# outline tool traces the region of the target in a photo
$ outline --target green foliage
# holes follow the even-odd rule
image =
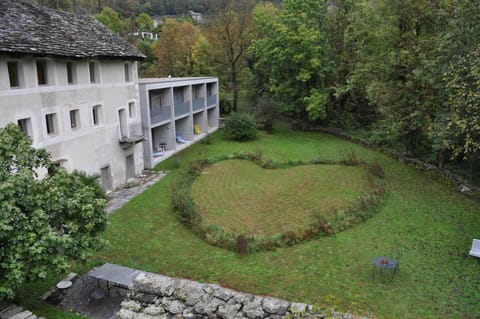
[[[224,134],[228,137],[238,141],[246,141],[250,140],[255,139],[257,134],[257,130],[255,122],[251,116],[247,114],[241,113],[234,113],[225,120]]]
[[[460,56],[451,62],[450,67],[445,75],[446,87],[449,94],[449,116],[443,119],[445,124],[439,134],[442,138],[445,148],[452,150],[454,157],[461,156],[465,158],[470,154],[474,154],[480,151],[480,46],[475,51],[464,56]]]
[[[98,249],[101,245],[98,235],[106,228],[106,215],[104,211],[106,203],[105,196],[93,179],[80,174],[69,174],[53,164],[46,150],[42,149],[37,150],[32,147],[30,138],[26,137],[13,123],[0,130],[0,280],[0,299],[13,297],[17,288],[27,281],[45,277],[49,271],[64,271],[71,259],[83,261],[87,260],[90,249]],[[36,175],[38,171],[50,169],[51,174],[42,177]]]
[[[96,19],[100,21],[103,24],[109,29],[114,32],[118,33],[122,33],[123,32],[125,27],[125,23],[120,16],[116,11],[109,7],[104,7],[100,13],[96,15],[95,14]]]
[[[283,2],[283,10],[277,14],[273,14],[263,6],[259,6],[254,14],[254,22],[262,35],[261,39],[256,39],[249,50],[251,56],[254,61],[254,77],[261,77],[260,81],[265,83],[271,93],[283,102],[288,111],[293,115],[300,116],[306,113],[311,120],[325,119],[328,95],[326,90],[328,86],[328,76],[333,70],[333,64],[331,46],[326,33],[327,27],[327,20],[326,16],[327,2],[310,0],[306,1],[288,1]]]
[[[136,25],[139,31],[152,31],[154,27],[154,23],[150,16],[148,14],[144,13],[140,13],[135,20]]]

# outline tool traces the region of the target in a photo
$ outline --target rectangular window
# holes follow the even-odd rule
[[[125,81],[128,82],[132,81],[131,80],[131,65],[129,63],[125,63],[124,66]]]
[[[89,62],[89,68],[90,82],[93,83],[97,83],[98,81],[98,76],[96,68],[96,63],[94,62]]]
[[[102,124],[102,113],[101,106],[99,105],[97,105],[92,108],[93,125],[95,126],[99,126],[98,125]]]
[[[128,136],[127,127],[127,122],[125,109],[122,109],[118,111],[120,134],[121,139],[122,138],[126,138]]]
[[[22,119],[19,119],[17,122],[19,127],[24,134],[28,136],[32,137],[32,133],[31,120],[30,118],[26,118]]]
[[[7,62],[8,72],[9,76],[10,86],[12,88],[20,87],[19,71],[18,62],[15,62],[11,61],[13,62]]]
[[[49,135],[55,135],[58,133],[57,128],[57,122],[56,113],[49,113],[51,114],[46,114],[45,117],[47,133]]]
[[[131,118],[135,118],[135,104],[134,102],[130,102],[129,105],[129,117]]]
[[[47,62],[42,60],[40,61],[36,61],[36,65],[37,75],[38,85],[46,85],[49,83],[48,82]]]
[[[79,111],[78,109],[76,110],[71,110],[70,113],[70,121],[71,127],[72,129],[76,129],[80,127],[80,122]]]
[[[67,77],[67,83],[70,84],[75,84],[76,80],[76,74],[75,65],[72,63],[74,62],[68,62],[66,63]]]

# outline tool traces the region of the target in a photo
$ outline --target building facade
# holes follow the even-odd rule
[[[218,78],[209,77],[207,78],[172,78],[140,79],[140,99],[143,128],[146,139],[144,146],[144,160],[146,168],[152,168],[161,161],[192,144],[218,129],[219,111]]]
[[[18,124],[23,131],[32,138],[34,147],[46,147],[53,159],[69,171],[77,170],[100,175],[102,186],[108,190],[114,189],[142,172],[144,167],[143,154],[143,136],[140,111],[137,63],[143,56],[138,50],[115,35],[91,17],[60,12],[20,1],[2,0],[0,4],[0,87],[0,128],[11,122]]]

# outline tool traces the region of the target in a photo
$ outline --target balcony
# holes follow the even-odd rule
[[[197,99],[193,101],[193,110],[194,112],[200,110],[204,109],[205,105],[205,98],[202,97],[202,98]]]
[[[207,105],[208,107],[215,106],[217,102],[217,97],[216,95],[212,95],[207,97]]]
[[[150,110],[150,123],[153,124],[171,120],[171,107],[169,104],[168,106],[164,106],[159,108],[151,109]]]
[[[178,102],[174,103],[175,107],[174,108],[175,117],[181,116],[189,113],[190,111],[190,104],[187,100],[186,102]]]
[[[129,126],[129,136],[124,136],[120,138],[119,142],[122,148],[126,149],[136,144],[145,140],[141,123],[131,123]]]

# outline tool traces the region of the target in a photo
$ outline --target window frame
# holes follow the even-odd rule
[[[128,103],[128,110],[129,118],[131,119],[135,119],[136,117],[136,103],[132,101]]]
[[[48,61],[44,60],[36,60],[35,62],[35,66],[37,77],[37,84],[40,86],[49,86],[49,82]]]
[[[22,132],[33,139],[33,133],[32,129],[31,118],[29,117],[25,117],[27,118],[21,118],[17,120],[17,124]],[[23,123],[25,124],[22,124]]]
[[[125,82],[131,82],[133,81],[132,74],[132,67],[131,63],[124,63],[124,74]]]
[[[94,61],[89,61],[88,64],[89,75],[89,79],[91,84],[96,84],[100,83],[100,73],[99,69],[98,62]]]
[[[69,110],[70,126],[70,128],[73,130],[77,130],[81,128],[80,117],[80,113],[79,109]]]
[[[69,85],[73,85],[77,83],[76,65],[75,63],[71,61],[67,61],[66,64],[67,80],[67,84]]]
[[[51,113],[49,113],[45,114],[45,123],[46,131],[48,136],[57,136],[59,132],[58,131],[58,124],[57,113],[55,112]]]
[[[92,123],[94,127],[97,127],[102,125],[103,123],[103,109],[102,105],[98,104],[92,107],[92,113],[91,111],[92,117]]]
[[[7,70],[9,77],[9,86],[14,89],[16,88],[20,88],[22,87],[22,83],[20,74],[20,62],[18,61],[7,61]],[[12,82],[15,82],[14,85],[12,85]],[[14,66],[13,70],[12,66]]]

